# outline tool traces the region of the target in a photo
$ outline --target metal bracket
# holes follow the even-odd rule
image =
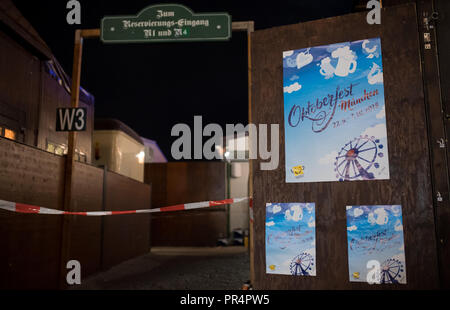
[[[440,148],[444,148],[446,147],[445,140],[442,138],[441,138],[436,141],[439,145]]]
[[[436,194],[436,199],[438,202],[442,202],[443,200],[441,193],[438,191]]]

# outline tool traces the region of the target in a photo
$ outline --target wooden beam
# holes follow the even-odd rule
[[[248,65],[248,123],[251,124],[252,122],[252,70],[251,47],[251,35],[254,30],[254,21],[245,22],[246,26],[247,36],[247,43]],[[250,220],[249,227],[250,234],[249,243],[249,249],[250,271],[250,281],[253,286],[255,276],[254,273],[254,229],[253,225],[254,221]],[[252,159],[249,159],[249,176],[248,193],[249,197],[253,198],[253,166]],[[253,144],[249,142],[249,148]],[[251,138],[251,135],[248,136]]]
[[[247,33],[250,33],[254,31],[254,21],[244,21],[240,22],[232,22],[232,31],[247,31]]]
[[[63,209],[65,211],[72,211],[72,190],[74,163],[74,159],[77,134],[73,131],[68,132],[68,150],[65,165],[64,202]],[[73,65],[71,92],[71,107],[75,108],[79,106],[80,85],[81,69],[82,57],[83,39],[81,30],[75,30],[75,37]],[[66,279],[66,265],[70,258],[71,223],[71,216],[64,215],[62,225],[60,272],[60,288],[64,288],[67,286]]]
[[[81,34],[82,38],[95,38],[100,37],[101,32],[99,28],[95,29],[85,29],[81,30]]]

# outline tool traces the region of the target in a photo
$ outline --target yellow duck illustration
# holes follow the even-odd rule
[[[275,265],[271,264],[273,265],[270,265],[269,267],[272,271],[275,270]]]
[[[302,176],[304,175],[304,171],[305,167],[301,165],[300,165],[293,167],[291,170],[294,175],[294,176],[299,177],[297,176]]]
[[[355,272],[354,271],[353,276],[355,279],[359,279],[360,277],[360,273],[359,272]]]

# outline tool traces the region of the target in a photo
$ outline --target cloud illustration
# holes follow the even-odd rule
[[[308,227],[315,227],[315,221],[313,217],[311,216],[308,222]]]
[[[288,51],[284,51],[283,54],[283,58],[289,57],[289,56],[293,55],[294,51],[292,50]]]
[[[266,222],[266,226],[269,227],[274,226],[275,225],[274,221],[269,221],[271,222]]]
[[[273,214],[275,214],[281,211],[281,206],[277,205],[274,205],[272,211]]]
[[[334,72],[335,75],[343,77],[348,76],[348,74],[353,73],[354,73],[357,67],[357,63],[356,61],[357,57],[355,53],[351,50],[349,46],[345,46],[337,49],[331,53],[332,58],[337,58],[339,59],[338,64]]]
[[[376,224],[380,225],[384,225],[388,223],[388,215],[384,208],[378,208],[373,212],[369,213],[368,218],[368,222],[373,225]]]
[[[397,217],[401,215],[401,206],[399,205],[395,205],[393,206],[392,206],[391,210],[394,215],[395,216]]]
[[[336,158],[338,155],[337,151],[332,151],[331,153],[327,154],[320,158],[319,157],[318,163],[322,165],[331,164],[335,162]]]
[[[366,128],[361,134],[363,137],[367,135],[367,136],[371,137],[373,136],[378,139],[385,138],[387,134],[386,133],[386,125],[383,123],[370,127]]]
[[[358,217],[360,216],[365,212],[360,208],[355,208],[353,212],[354,217]]]
[[[307,52],[302,52],[298,54],[296,59],[297,69],[299,69],[307,65],[313,61],[313,56]]]
[[[324,76],[325,76],[325,79],[329,79],[333,77],[335,72],[335,68],[331,65],[331,61],[330,57],[326,57],[321,60],[320,64],[317,64],[318,66],[320,65],[320,68],[319,73]]]
[[[367,77],[368,81],[368,83],[372,85],[377,84],[382,84],[383,82],[383,73],[380,67],[375,63],[373,63],[373,65]]]
[[[367,46],[370,42],[370,41],[366,39],[367,40],[364,40],[362,44],[362,49],[363,47],[364,51],[370,54],[375,52],[377,48],[377,47],[376,43],[372,48],[368,48]]]
[[[352,231],[357,230],[357,226],[353,225],[349,227],[347,227],[348,232],[349,231]]]
[[[285,93],[291,93],[299,90],[303,87],[297,82],[294,83],[288,86],[286,86],[283,88]]]
[[[295,222],[301,221],[303,217],[303,212],[301,207],[299,206],[301,205],[295,205],[290,208],[290,210],[285,210],[285,219],[287,220],[291,220]],[[291,215],[291,210],[293,211]]]
[[[352,209],[352,206],[346,206],[346,210],[348,210]]]
[[[403,226],[400,220],[397,220],[395,224],[394,229],[396,231],[403,231]]]
[[[365,58],[372,59],[374,56],[374,54],[370,54]]]
[[[294,75],[289,79],[292,81],[299,79],[299,76],[298,75]]]

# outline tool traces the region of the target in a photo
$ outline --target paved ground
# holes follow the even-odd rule
[[[247,250],[243,247],[232,246],[232,247],[198,248],[153,248],[151,253],[125,262],[107,271],[82,280],[82,284],[75,289],[93,290],[98,289],[106,290],[110,289],[153,290],[198,290],[217,289],[224,290],[241,289],[242,285],[249,279],[249,260]]]

